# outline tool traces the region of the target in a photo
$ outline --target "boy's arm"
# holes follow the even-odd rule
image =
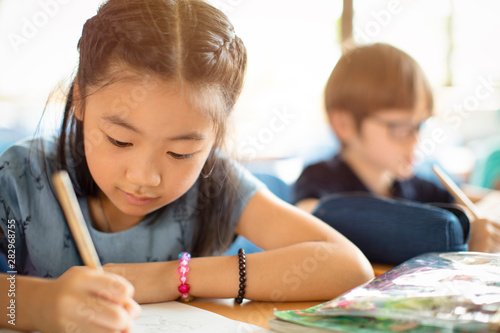
[[[495,253],[500,252],[500,222],[487,219],[471,219],[471,231],[469,243],[469,251],[485,252],[490,253]]]
[[[479,209],[480,217],[476,217],[467,207],[461,205],[469,218],[470,224],[470,238],[468,244],[468,250],[473,251],[491,253],[495,253],[500,252],[500,221],[493,216],[497,215],[493,211],[489,211],[486,209]],[[498,212],[497,208],[498,206],[495,201],[494,208]],[[468,192],[466,196],[470,196]],[[470,201],[473,201],[472,197]],[[480,200],[477,204],[480,204]],[[487,217],[491,215],[493,217]]]
[[[476,205],[480,215],[480,217],[476,217],[467,207],[462,206],[469,218],[471,226],[470,237],[468,244],[469,246],[469,251],[493,253],[500,252],[500,221],[494,216],[498,216],[498,199],[500,196],[500,192],[475,186],[464,184],[461,188],[469,199]],[[490,200],[493,199],[494,204],[483,202],[486,200]]]

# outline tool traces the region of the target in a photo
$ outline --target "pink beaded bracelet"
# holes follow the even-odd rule
[[[181,300],[185,302],[192,301],[193,297],[189,295],[190,285],[186,283],[187,281],[187,275],[189,271],[188,263],[192,256],[187,252],[183,252],[178,255],[179,261],[179,265],[177,270],[180,277],[179,279],[181,283],[178,287],[178,290],[181,294]]]

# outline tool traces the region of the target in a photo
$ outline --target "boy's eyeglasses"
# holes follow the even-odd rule
[[[390,137],[397,140],[407,140],[411,138],[418,133],[422,126],[424,121],[420,122],[416,124],[406,121],[392,121],[386,120],[373,116],[369,118],[384,126],[388,129]]]

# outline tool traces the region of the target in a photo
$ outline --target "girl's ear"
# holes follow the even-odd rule
[[[74,114],[78,121],[83,121],[83,105],[80,90],[76,77],[73,86],[72,97],[74,109]]]
[[[352,114],[345,110],[329,110],[328,114],[330,125],[335,133],[338,139],[343,143],[347,143],[357,134],[357,130],[355,120]]]

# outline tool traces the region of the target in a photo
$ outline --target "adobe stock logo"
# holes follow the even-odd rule
[[[496,80],[491,74],[487,77],[479,76],[477,80],[478,82],[474,89],[462,99],[456,102],[436,117],[438,121],[445,125],[449,128],[454,131],[458,130],[462,125],[471,115],[474,111],[480,108],[481,103],[492,97],[494,95]],[[435,153],[440,144],[444,143],[449,138],[447,133],[442,127],[435,127],[429,132],[428,137],[420,141],[414,152],[416,163],[424,161]],[[405,164],[400,165],[401,170],[405,170]]]
[[[353,34],[354,40],[365,43],[371,43],[382,31],[385,28],[391,23],[393,16],[401,13],[403,9],[400,5],[401,5],[400,1],[394,0],[388,2],[386,9],[382,9],[377,11],[371,11],[370,15],[373,19],[365,23],[363,29],[360,29],[358,26],[354,27]]]
[[[241,142],[238,148],[238,155],[245,159],[252,159],[256,157],[259,151],[263,151],[275,138],[278,134],[282,132],[297,118],[297,114],[288,110],[289,109],[285,106],[281,108],[274,108],[272,111],[273,115],[270,119],[267,126],[261,128],[256,135],[246,137],[246,139]]]
[[[32,15],[30,19],[23,17],[22,20],[22,25],[19,33],[10,32],[7,37],[11,45],[17,54],[20,50],[20,46],[26,44],[38,34],[40,30],[44,28],[50,21],[50,19],[57,15],[60,9],[60,5],[67,4],[70,0],[39,0],[38,3],[40,9]]]

